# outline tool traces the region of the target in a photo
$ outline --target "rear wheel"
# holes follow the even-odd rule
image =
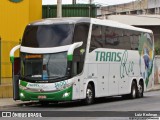
[[[86,97],[84,101],[86,105],[92,104],[94,101],[95,95],[94,94],[94,90],[91,84],[88,84],[86,91]]]
[[[135,99],[137,94],[137,86],[135,81],[133,81],[132,84],[131,89],[131,93],[129,95],[131,99]]]
[[[144,93],[143,87],[143,83],[141,81],[138,86],[138,90],[137,95],[138,98],[142,98],[143,96],[143,91]]]

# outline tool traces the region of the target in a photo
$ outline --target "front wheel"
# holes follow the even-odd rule
[[[84,101],[86,105],[92,104],[94,101],[94,96],[95,98],[94,91],[94,90],[91,84],[88,84],[86,91],[86,97]]]

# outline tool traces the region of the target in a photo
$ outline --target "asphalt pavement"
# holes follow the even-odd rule
[[[147,113],[154,113],[154,114],[158,112],[158,115],[160,115],[160,104],[160,90],[158,86],[157,88],[156,87],[152,91],[144,93],[144,97],[139,99],[132,99],[134,100],[129,99],[125,99],[119,96],[112,97],[108,97],[101,99],[97,99],[96,103],[87,106],[82,104],[78,101],[60,103],[60,104],[51,103],[51,104],[44,106],[36,102],[19,102],[21,101],[14,102],[11,98],[7,99],[0,100],[0,104],[2,102],[6,104],[6,107],[1,105],[0,109],[0,113],[5,111],[10,112],[16,111],[20,113],[28,112],[33,113],[33,112],[42,113],[42,118],[28,118],[30,119],[39,120],[43,120],[45,116],[45,114],[51,116],[44,119],[51,120],[62,120],[60,119],[67,120],[75,119],[80,120],[138,120],[136,119],[132,119],[132,117],[125,117],[128,116],[133,116],[134,118],[135,113],[139,115],[139,112]],[[14,117],[10,118],[6,118],[8,119],[15,120],[19,119],[17,117]],[[157,119],[151,119],[154,120],[159,120],[159,118],[155,118]],[[0,118],[0,120],[3,119],[5,118]],[[13,102],[13,104],[9,103]],[[141,118],[145,120],[147,119]]]

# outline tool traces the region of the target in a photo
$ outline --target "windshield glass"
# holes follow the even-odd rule
[[[60,52],[62,53],[46,54],[41,55],[39,54],[31,54],[21,53],[21,77],[31,80],[47,80],[59,78],[65,77],[67,72],[67,52]]]
[[[24,33],[22,41],[22,46],[31,47],[43,48],[48,47],[54,47],[68,45],[72,43],[74,29],[74,25],[72,24],[56,24],[54,25],[28,25],[25,30]]]

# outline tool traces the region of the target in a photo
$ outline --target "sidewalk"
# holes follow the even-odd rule
[[[5,108],[11,106],[15,106],[19,104],[29,103],[29,102],[15,101],[14,102],[13,98],[0,98],[0,108]]]
[[[155,84],[153,89],[150,90],[153,91],[160,90],[160,82],[159,84]]]
[[[25,102],[21,101],[17,100],[19,101],[14,101],[13,98],[0,98],[0,110],[2,108],[6,108],[6,107],[20,105],[26,104],[30,104],[33,102]],[[153,91],[160,90],[160,84],[156,84],[152,90],[150,91]]]

